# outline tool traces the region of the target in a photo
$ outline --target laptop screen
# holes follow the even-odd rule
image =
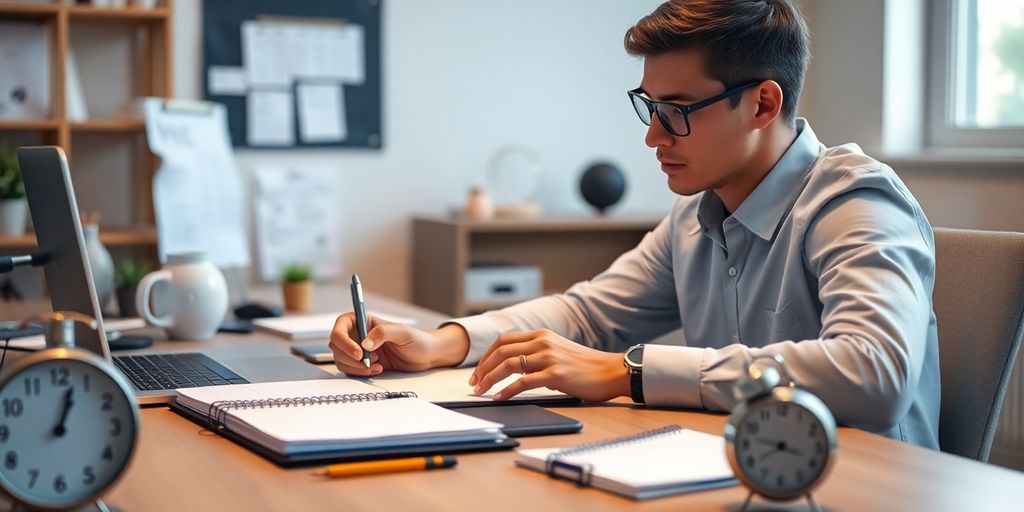
[[[85,249],[84,238],[66,156],[59,147],[19,147],[18,157],[39,251],[49,256],[49,262],[43,266],[53,311],[74,311],[96,319],[99,326],[95,331],[83,325],[76,325],[75,334],[76,346],[94,352],[109,361],[110,357],[94,284]]]

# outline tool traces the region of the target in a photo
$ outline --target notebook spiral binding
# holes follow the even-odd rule
[[[309,406],[342,403],[363,402],[412,397],[417,397],[416,393],[409,391],[395,392],[390,391],[386,392],[359,393],[302,397],[282,398],[255,400],[227,400],[211,402],[206,416],[212,431],[219,431],[225,427],[225,422],[228,410],[244,409]]]
[[[562,449],[548,455],[545,465],[545,472],[552,478],[568,480],[582,486],[590,486],[593,470],[593,465],[588,463],[576,464],[568,462],[562,459],[575,455],[642,442],[651,438],[661,436],[673,434],[682,430],[677,424],[664,427],[631,435],[607,440],[588,443]]]

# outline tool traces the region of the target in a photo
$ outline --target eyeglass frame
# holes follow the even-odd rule
[[[640,99],[647,107],[649,116],[652,121],[655,113],[663,127],[671,134],[678,137],[687,137],[693,132],[688,117],[695,112],[727,98],[734,96],[748,89],[761,84],[764,80],[758,80],[739,85],[714,96],[687,105],[679,103],[666,101],[657,101],[641,95],[646,93],[639,87],[627,92],[630,102],[641,121],[646,125],[650,127],[650,121],[645,121],[634,98]],[[682,114],[686,127],[686,134],[681,135],[671,127],[671,123],[666,120],[658,105],[665,105],[676,109]]]

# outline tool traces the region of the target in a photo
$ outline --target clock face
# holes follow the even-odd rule
[[[137,414],[132,397],[102,369],[79,359],[50,359],[31,365],[7,379],[0,392],[0,483],[7,492],[24,503],[38,507],[51,507],[78,503],[95,497],[115,481],[127,463],[135,443]]]
[[[807,408],[792,402],[763,399],[751,404],[736,427],[734,441],[735,463],[753,488],[765,496],[781,498],[792,498],[806,493],[823,474],[828,465],[832,446],[825,426],[821,420]]]

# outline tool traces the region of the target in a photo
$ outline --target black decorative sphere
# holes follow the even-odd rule
[[[599,162],[590,165],[585,170],[580,180],[580,190],[585,201],[596,208],[602,216],[606,209],[616,203],[623,197],[626,186],[624,173],[615,165],[605,162]]]

